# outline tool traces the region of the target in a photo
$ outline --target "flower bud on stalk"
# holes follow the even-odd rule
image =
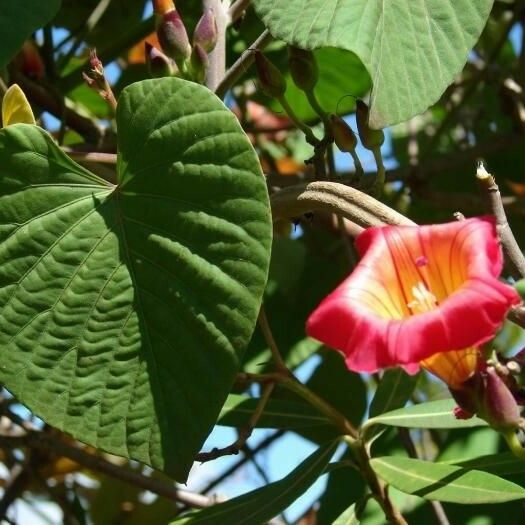
[[[155,0],[154,6],[157,22],[157,35],[163,51],[171,58],[174,59],[180,69],[184,69],[184,65],[190,57],[191,53],[191,48],[185,26],[180,16],[171,0]]]
[[[483,394],[480,415],[494,428],[501,430],[518,429],[520,421],[520,414],[518,406],[511,392],[505,383],[493,367],[488,367],[486,371],[485,382],[485,386]]]
[[[191,70],[194,81],[203,84],[205,80],[207,71],[209,66],[209,58],[207,53],[202,46],[198,44],[194,44],[192,51],[191,60],[190,62],[191,66]]]
[[[209,53],[215,49],[218,37],[218,30],[215,16],[212,9],[207,9],[202,16],[197,24],[197,25],[193,34],[193,44],[201,46],[204,51]]]
[[[256,69],[261,88],[262,90],[267,96],[279,99],[279,98],[283,97],[286,90],[286,82],[283,76],[277,67],[272,64],[261,52],[257,51],[255,53],[255,61]]]
[[[366,149],[373,150],[378,148],[384,143],[384,134],[382,130],[374,130],[369,127],[369,108],[366,103],[358,99],[356,103],[356,120],[360,138],[363,145]]]
[[[288,56],[290,71],[295,85],[304,91],[309,91],[313,90],[318,80],[319,75],[317,63],[314,54],[310,51],[292,46],[288,46]]]
[[[175,65],[172,60],[159,50],[147,42],[145,44],[145,53],[147,66],[150,73],[153,78],[157,78],[173,76],[176,74],[177,70]]]

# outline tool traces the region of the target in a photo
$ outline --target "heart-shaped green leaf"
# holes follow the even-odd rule
[[[371,125],[377,128],[403,121],[422,112],[438,99],[464,65],[488,18],[494,0],[400,0],[396,1],[370,0],[252,0],[256,10],[273,35],[289,43],[309,49],[331,46],[353,51],[362,61],[369,72],[373,82],[371,113]]]
[[[455,466],[412,459],[392,456],[371,459],[371,466],[385,481],[394,487],[406,493],[419,496],[426,499],[467,504],[498,503],[525,498],[525,489],[515,484],[488,473],[474,470],[468,470]]]
[[[0,33],[1,37],[0,54],[0,71],[5,67],[31,33],[46,24],[53,17],[60,7],[61,0],[47,0],[43,1],[27,0],[4,0],[0,10]]]
[[[0,131],[0,379],[22,402],[47,422],[96,447],[147,463],[184,481],[196,453],[215,422],[230,389],[244,349],[254,328],[267,275],[271,237],[271,220],[266,186],[255,152],[233,114],[206,88],[178,79],[169,78],[135,83],[121,94],[118,107],[118,186],[102,181],[67,158],[42,129],[20,123]]]

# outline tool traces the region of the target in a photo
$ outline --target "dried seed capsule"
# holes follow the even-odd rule
[[[378,148],[384,143],[384,134],[382,130],[374,130],[369,127],[369,106],[361,100],[357,100],[356,105],[356,120],[360,138],[364,147],[370,150]]]
[[[336,144],[340,151],[349,153],[355,150],[357,143],[357,137],[349,125],[340,117],[334,114],[330,114],[329,120],[333,137]]]
[[[290,71],[295,85],[304,91],[309,91],[313,90],[318,80],[319,75],[317,63],[314,54],[310,51],[292,46],[288,46],[288,56]]]
[[[257,51],[255,53],[255,62],[257,73],[261,87],[264,93],[270,97],[279,98],[283,96],[286,90],[286,82],[283,76],[277,67],[272,64],[261,52]]]

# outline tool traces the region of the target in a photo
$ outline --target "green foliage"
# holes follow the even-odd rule
[[[332,428],[330,420],[325,416],[321,414],[308,404],[303,403],[277,399],[271,399],[266,405],[265,409],[261,417],[256,423],[256,427],[261,428],[290,429],[296,429],[306,427],[328,427],[327,430]],[[241,427],[246,424],[249,418],[255,410],[259,402],[259,398],[251,398],[247,396],[236,395],[232,394],[227,399],[221,411],[220,417],[217,423],[224,426]]]
[[[2,382],[44,420],[92,445],[155,466],[184,481],[194,456],[207,436],[230,389],[243,352],[254,328],[267,275],[271,234],[266,188],[254,152],[233,115],[207,89],[175,78],[137,83],[121,93],[117,117],[119,131],[118,186],[114,187],[72,162],[39,127],[12,125],[0,132],[1,251],[0,268]]]
[[[446,399],[423,403],[392,411],[383,413],[368,420],[365,426],[371,426],[375,424],[380,424],[390,426],[413,428],[440,428],[444,429],[461,428],[467,428],[488,425],[485,421],[475,416],[469,419],[459,419],[454,416],[453,411],[457,404],[453,399]]]
[[[58,10],[62,0],[47,0],[43,2],[32,0],[6,0],[3,4],[0,13],[0,33],[1,37],[0,54],[0,71],[2,71],[8,63],[11,58],[15,55],[23,43],[30,35],[34,31],[46,24],[54,15]]]
[[[400,368],[385,371],[381,379],[371,403],[369,412],[371,417],[373,417],[403,406],[409,399],[417,383],[418,376],[410,376]]]
[[[207,509],[202,510],[176,520],[173,525],[193,524],[206,525],[215,525],[219,523],[234,523],[238,525],[250,525],[256,523],[264,523],[277,515],[284,510],[310,487],[313,483],[323,472],[334,453],[339,441],[335,440],[322,446],[291,472],[285,478],[239,497]]]
[[[374,86],[372,95],[371,124],[373,128],[381,128],[407,119],[422,112],[435,102],[465,64],[469,52],[481,33],[491,9],[493,0],[465,0],[461,2],[450,0],[432,0],[415,9],[411,1],[388,3],[377,0],[346,0],[329,4],[322,0],[292,0],[284,2],[276,0],[254,0],[255,8],[274,35],[292,44],[309,49],[332,46],[352,51],[360,58],[369,72]]]
[[[473,470],[467,470],[454,466],[434,463],[407,458],[393,457],[372,458],[371,465],[386,482],[406,493],[419,496],[426,499],[461,503],[465,504],[500,503],[525,498],[525,490],[517,485],[485,472]]]

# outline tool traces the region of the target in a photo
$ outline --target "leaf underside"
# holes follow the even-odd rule
[[[360,58],[370,74],[373,84],[370,121],[372,127],[379,128],[406,120],[424,111],[438,99],[467,61],[468,54],[478,39],[489,15],[494,0],[398,0],[385,2],[381,0],[265,0],[252,0],[256,10],[273,35],[291,44],[310,49],[331,46],[352,51]]]
[[[110,185],[67,158],[41,128],[20,124],[0,131],[0,381],[41,418],[90,445],[152,465],[183,482],[195,455],[210,431],[229,392],[244,349],[252,335],[267,275],[271,237],[271,222],[266,187],[255,152],[232,113],[206,88],[177,79],[169,78],[136,83],[122,92],[118,107],[118,186]]]

